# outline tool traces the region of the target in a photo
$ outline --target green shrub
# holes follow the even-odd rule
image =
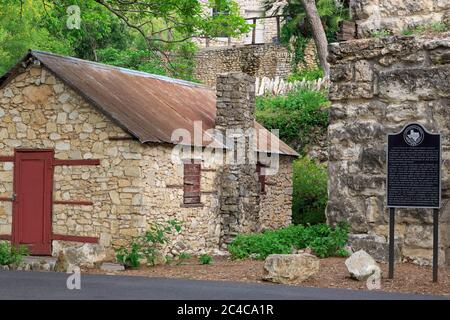
[[[328,123],[328,110],[329,102],[325,92],[309,90],[300,88],[282,96],[265,96],[256,98],[256,111],[255,115],[258,122],[259,122],[268,129],[280,129],[280,138],[297,150],[301,152],[305,146],[314,141],[314,137],[319,136],[326,131]]]
[[[165,263],[170,265],[173,261],[174,260],[172,256],[166,255],[165,258]]]
[[[20,247],[12,246],[10,243],[6,242],[0,242],[0,265],[20,265],[20,264],[25,256],[28,255],[28,248],[25,246],[18,246]]]
[[[166,243],[168,234],[181,231],[181,224],[175,220],[171,220],[165,225],[158,223],[154,223],[150,229],[143,235],[133,238],[129,247],[122,246],[116,250],[116,258],[118,262],[122,263],[127,267],[136,268],[140,266],[141,259],[145,258],[150,265],[155,265],[160,246]]]
[[[316,224],[326,222],[325,210],[328,198],[327,191],[327,170],[325,166],[317,163],[307,157],[304,157],[293,162],[293,194],[292,217],[294,224]]]
[[[180,265],[184,263],[184,261],[190,259],[192,257],[189,253],[183,252],[179,254],[178,258],[177,265]]]
[[[212,260],[213,260],[211,256],[207,254],[203,254],[199,256],[199,262],[203,265],[207,264],[211,264]]]
[[[316,69],[304,70],[296,72],[290,75],[287,80],[290,82],[306,80],[309,81],[320,79],[324,77],[324,73],[322,69],[318,68]]]
[[[342,251],[348,240],[348,229],[347,225],[342,223],[333,228],[325,224],[320,224],[312,226],[294,225],[278,230],[270,230],[260,233],[245,235],[238,235],[228,247],[228,249],[234,259],[242,259],[250,257],[254,257],[257,259],[264,259],[271,254],[287,254],[291,253],[293,249],[304,249],[308,247],[319,257],[323,258],[335,255],[341,255]]]

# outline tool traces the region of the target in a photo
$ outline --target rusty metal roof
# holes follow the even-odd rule
[[[29,54],[23,59],[22,63],[34,58],[58,77],[69,86],[142,143],[153,142],[162,142],[173,143],[172,138],[173,131],[180,128],[185,129],[193,136],[194,128],[194,121],[202,121],[202,132],[215,127],[216,107],[216,93],[211,89],[202,85],[185,81],[107,65],[45,52],[30,50]],[[258,151],[298,156],[296,152],[280,140],[278,150],[271,150],[270,139],[266,139],[269,143],[258,143]],[[264,131],[259,133],[269,138],[271,133],[255,122],[255,129]],[[10,76],[11,72],[0,79],[0,85]],[[191,140],[192,145],[196,144]]]

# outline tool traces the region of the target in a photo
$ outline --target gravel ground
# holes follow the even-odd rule
[[[196,259],[187,260],[181,265],[161,265],[153,267],[142,267],[136,270],[127,270],[115,274],[155,277],[192,279],[252,282],[262,283],[263,267],[263,261],[248,260],[238,261],[233,261],[223,257],[215,257],[211,265],[200,265]],[[432,267],[423,267],[408,263],[396,264],[395,279],[391,280],[387,279],[388,264],[380,264],[383,274],[381,291],[441,295],[450,296],[450,267],[441,267],[439,271],[439,283],[432,283]],[[327,258],[320,260],[320,271],[315,277],[301,283],[296,283],[292,285],[299,285],[308,287],[353,289],[368,290],[365,283],[356,281],[349,278],[344,262],[345,258]],[[92,269],[85,272],[97,274],[108,273],[102,270]]]

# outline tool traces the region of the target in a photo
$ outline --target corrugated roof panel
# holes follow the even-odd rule
[[[173,143],[171,137],[174,130],[181,128],[186,129],[193,137],[194,121],[202,121],[202,132],[215,127],[216,107],[216,95],[213,90],[205,86],[189,82],[101,64],[74,58],[38,51],[31,51],[30,54],[37,59],[47,68],[54,73],[73,89],[111,118],[119,125],[142,142],[164,142]],[[271,152],[295,156],[299,155],[295,151],[273,135],[272,139],[279,141],[279,150],[272,150],[269,139],[263,139],[269,142],[261,146],[258,140],[258,151],[265,152]],[[272,134],[255,121],[255,129],[263,131],[262,136],[270,137]],[[204,142],[205,146],[211,142]]]

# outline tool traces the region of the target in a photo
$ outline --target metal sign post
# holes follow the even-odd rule
[[[406,125],[399,133],[388,134],[387,163],[387,206],[390,210],[389,229],[389,278],[393,279],[394,275],[395,251],[395,216],[396,208],[418,208],[433,209],[433,282],[437,282],[438,278],[439,221],[439,210],[441,206],[441,166],[442,162],[441,141],[441,135],[428,132],[422,125],[415,123]]]
[[[394,258],[395,252],[395,208],[390,208],[389,232],[389,279],[393,279],[394,277],[394,266],[395,260],[394,262],[395,256]]]

